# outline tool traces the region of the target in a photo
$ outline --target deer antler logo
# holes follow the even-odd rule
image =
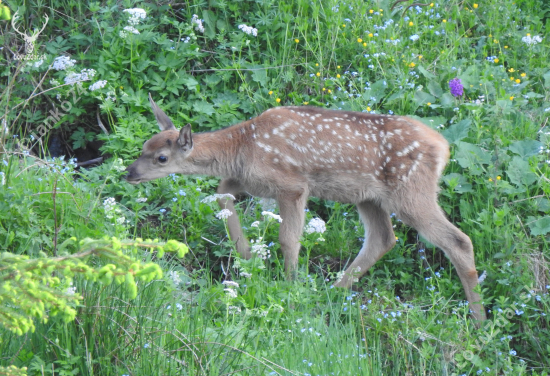
[[[36,40],[40,34],[44,29],[49,21],[49,18],[46,14],[44,23],[42,27],[39,31],[34,30],[32,34],[28,35],[18,30],[16,26],[16,22],[20,19],[21,15],[18,15],[18,11],[13,15],[12,22],[12,26],[14,30],[22,36],[25,41],[25,47],[26,55],[28,56],[33,54]]]

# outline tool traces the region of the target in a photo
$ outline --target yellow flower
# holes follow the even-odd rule
[[[419,60],[423,58],[423,55],[419,55],[418,58]]]
[[[415,63],[413,62],[412,61],[409,65],[410,68],[414,68],[415,67]]]
[[[308,105],[309,103],[310,102],[306,101],[302,103],[305,105]]]
[[[364,41],[363,46],[366,47],[367,45],[366,41],[365,43]]]
[[[299,43],[300,41],[300,40],[296,38],[294,41],[296,42],[294,43]]]
[[[346,24],[344,24],[341,26],[345,28],[346,26]]]
[[[395,238],[397,242],[399,239],[396,235]]]
[[[431,106],[431,103],[429,102],[428,101],[427,106]]]
[[[319,66],[318,62],[317,64],[316,62],[315,66]]]
[[[501,176],[497,176],[496,180],[497,178],[497,180],[501,180]]]
[[[494,60],[494,63],[498,63],[499,61],[498,57],[497,59],[496,57]]]
[[[367,111],[369,111],[370,113],[371,109],[370,107],[369,107],[367,107]]]
[[[332,92],[331,89],[328,89],[327,93],[328,92],[330,94]]]
[[[509,72],[513,72],[516,70],[514,68],[510,68],[509,71]]]
[[[357,41],[358,43],[362,43],[364,41],[360,38],[358,38]]]
[[[273,94],[273,91],[269,91],[268,94],[271,95]]]
[[[448,21],[445,19],[443,19],[442,22],[445,23]]]
[[[515,81],[518,85],[521,81],[519,78],[515,80]]]
[[[342,76],[339,74],[337,74],[336,77],[339,78]]]
[[[323,86],[322,91],[326,91],[326,87],[325,89]]]
[[[373,33],[369,33],[368,36],[369,37],[373,37]]]
[[[369,12],[370,14],[374,13],[374,10],[370,9]]]
[[[510,80],[513,81],[514,79],[514,77],[510,77]]]
[[[478,8],[478,4],[476,3],[474,3],[473,6],[476,10]]]
[[[493,182],[493,179],[491,178],[488,179],[489,182]]]
[[[508,49],[508,46],[506,45],[503,47],[506,49]]]
[[[318,78],[320,76],[320,72],[317,72],[316,75]]]
[[[514,96],[512,96],[508,99],[513,100],[514,100]]]
[[[280,98],[276,98],[276,102],[279,103],[280,103],[281,99]]]
[[[120,86],[121,91],[123,88],[123,86]]]
[[[383,9],[379,9],[380,12],[383,12]]]
[[[530,33],[525,34],[528,36],[530,36]]]
[[[432,4],[431,2],[429,6],[431,7],[435,6],[434,5],[433,1]]]
[[[409,23],[409,26],[413,26],[414,24],[411,20]]]
[[[342,67],[338,65],[337,68],[338,69],[340,69]]]
[[[497,44],[500,42],[496,39],[495,39],[492,41],[496,44]]]
[[[526,75],[526,73],[521,73],[521,77],[525,77]]]

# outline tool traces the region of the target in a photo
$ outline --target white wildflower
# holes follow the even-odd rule
[[[262,243],[261,242],[262,238],[259,238],[256,243],[257,244],[254,244],[254,240],[251,240],[252,245],[251,246],[251,253],[256,254],[260,259],[264,259],[264,260],[270,257],[270,250],[269,250],[267,245]]]
[[[101,89],[106,86],[107,82],[106,80],[101,80],[94,83],[95,84],[90,85],[89,89],[90,91],[94,91],[100,89]]]
[[[326,231],[326,227],[325,223],[322,219],[318,218],[313,218],[313,220],[312,218],[306,227],[305,226],[305,231],[309,234],[314,233],[318,233],[322,234]]]
[[[523,36],[522,41],[528,45],[535,45],[542,42],[542,39],[539,35],[531,37],[532,36],[528,35],[524,37]]]
[[[74,295],[76,292],[76,287],[73,287],[73,282],[70,282],[70,286],[68,287],[66,292],[68,296],[69,295]]]
[[[485,271],[479,276],[478,281],[478,283],[482,283],[486,278],[487,276],[487,272]]]
[[[34,61],[33,67],[36,68],[40,67],[43,64],[44,60],[40,59],[42,60],[39,60],[35,62]]]
[[[419,39],[419,36],[415,34],[413,35],[412,35],[408,38],[412,41],[415,41]]]
[[[74,66],[77,60],[71,59],[67,56],[61,56],[56,58],[55,57],[52,68],[55,69],[59,71],[61,70],[65,70]]]
[[[140,198],[142,197],[138,198],[137,197],[136,202],[140,203],[144,203],[148,200],[147,199],[146,197],[142,198]]]
[[[137,29],[132,26],[125,26],[124,29],[125,31],[138,35],[136,34],[140,34],[140,33]]]
[[[4,172],[0,172],[1,182],[2,187],[4,184],[5,186],[5,176]]]
[[[258,31],[257,29],[250,26],[244,25],[246,24],[242,24],[237,27],[240,29],[246,34],[256,36]]]
[[[206,197],[202,200],[200,201],[203,203],[211,203],[219,199],[226,198],[226,199],[235,200],[235,197],[231,194],[225,193],[227,194],[214,194]]]
[[[245,278],[249,278],[253,275],[251,273],[243,272],[241,272],[240,275]]]
[[[223,209],[215,215],[218,219],[226,219],[233,214],[229,209]]]
[[[182,281],[179,275],[176,271],[170,271],[169,274],[169,276],[172,281],[176,286],[179,285]]]
[[[227,288],[223,290],[226,291],[227,296],[231,298],[236,298],[238,296],[237,291],[231,288]]]
[[[229,314],[234,314],[239,313],[241,312],[241,308],[236,306],[228,306],[228,310]]]
[[[263,211],[262,214],[264,216],[268,216],[272,218],[277,220],[280,224],[282,222],[282,218],[280,216],[268,211]]]
[[[256,221],[252,223],[251,226],[252,227],[257,227],[255,228],[259,227],[259,223],[261,222],[258,221]]]
[[[228,287],[237,288],[239,287],[239,284],[236,282],[228,280],[226,280],[222,282],[222,284]]]
[[[191,23],[196,25],[196,30],[202,32],[200,33],[204,33],[205,29],[203,25],[203,20],[199,19],[197,15],[195,13],[192,18]]]
[[[146,18],[146,11],[140,8],[132,8],[130,9],[125,9],[123,12],[129,13],[131,17],[129,18],[128,22],[130,25],[134,25],[134,26],[139,24],[141,20]]]

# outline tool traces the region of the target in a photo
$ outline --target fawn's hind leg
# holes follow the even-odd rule
[[[394,246],[396,241],[389,214],[376,203],[369,201],[357,204],[357,208],[365,228],[365,240],[363,246],[356,258],[346,270],[342,279],[335,284],[336,287],[348,287],[352,285],[355,279],[360,277],[365,274],[370,267]]]
[[[485,311],[480,301],[480,295],[473,291],[478,282],[478,276],[475,265],[473,247],[472,243],[469,237],[448,221],[443,212],[435,200],[430,200],[425,196],[417,197],[414,213],[410,206],[405,213],[399,213],[399,217],[407,224],[414,228],[430,242],[443,250],[447,255],[456,269],[465,291],[466,297],[470,304],[475,319],[480,320],[486,320]]]

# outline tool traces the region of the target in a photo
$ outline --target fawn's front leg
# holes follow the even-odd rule
[[[306,188],[301,188],[294,191],[285,191],[280,193],[278,199],[282,221],[280,227],[279,239],[283,255],[285,259],[285,271],[288,278],[295,279],[299,252],[301,245],[299,241],[303,232],[305,212],[304,211],[308,196],[308,192]]]
[[[231,211],[232,215],[228,217],[227,223],[231,240],[235,243],[238,253],[245,259],[250,259],[251,257],[250,247],[248,241],[243,234],[240,222],[234,206],[234,201],[226,198],[218,199],[218,203],[222,209],[227,209]],[[227,178],[220,181],[217,192],[223,194],[229,193],[236,196],[245,190],[239,182],[231,178]]]

